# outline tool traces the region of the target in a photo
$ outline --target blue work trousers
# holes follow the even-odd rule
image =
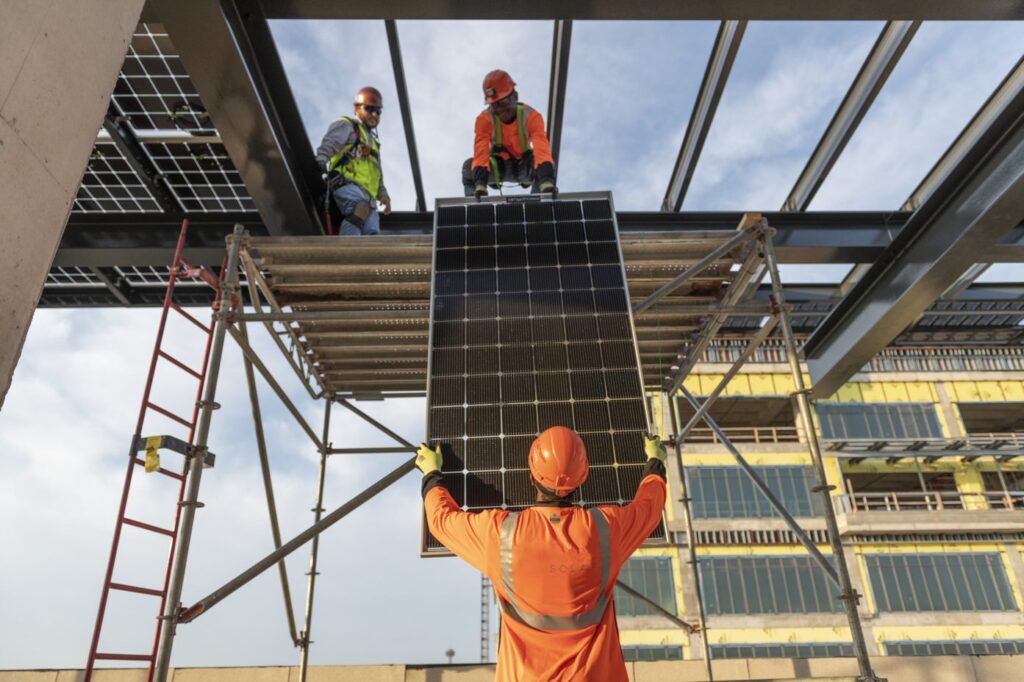
[[[343,217],[338,234],[348,236],[369,235],[380,234],[379,216],[376,206],[376,201],[370,198],[368,192],[358,184],[347,182],[333,192],[334,200]],[[368,203],[371,208],[362,228],[349,221],[348,217],[352,214],[358,203]]]

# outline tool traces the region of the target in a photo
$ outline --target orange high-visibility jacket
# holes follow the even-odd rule
[[[667,498],[663,465],[652,459],[651,473],[642,480],[634,500],[626,506],[604,506],[588,509],[572,506],[536,506],[518,513],[495,509],[476,512],[463,512],[435,473],[424,479],[426,517],[430,531],[445,547],[491,578],[503,615],[498,654],[496,682],[626,682],[628,678],[619,640],[612,592],[622,566],[657,526]]]
[[[498,121],[502,130],[501,143],[509,153],[498,154],[504,158],[512,157],[518,159],[532,146],[535,168],[545,162],[554,163],[542,115],[530,107],[524,105],[524,124],[527,141],[527,148],[523,147],[520,138],[517,119],[509,123]],[[478,115],[475,124],[474,153],[472,168],[489,168],[492,145],[495,141],[494,117],[488,108]]]

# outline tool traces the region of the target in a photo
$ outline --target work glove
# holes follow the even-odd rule
[[[318,158],[316,159],[318,167],[320,171],[322,178],[326,179],[328,172],[328,163],[326,160]]]
[[[392,211],[391,203],[391,199],[389,195],[385,195],[379,198],[380,203],[384,206],[383,213],[385,215],[390,215]]]
[[[486,185],[477,185],[474,191],[474,195],[477,201],[480,201],[482,197],[488,196],[488,189]]]
[[[435,472],[440,471],[442,464],[442,455],[441,446],[437,445],[436,449],[431,449],[426,443],[422,443],[418,449],[415,464],[421,471],[425,475]]]
[[[645,450],[648,460],[655,459],[660,460],[663,464],[667,462],[668,453],[662,442],[658,436],[645,435]]]

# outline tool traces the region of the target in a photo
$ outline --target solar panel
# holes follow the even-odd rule
[[[160,205],[151,194],[113,143],[107,142],[97,142],[90,157],[73,205],[73,212],[110,213],[149,212],[161,211]]]
[[[535,500],[527,463],[528,449],[539,432],[558,424],[576,429],[586,443],[591,465],[588,481],[576,492],[574,501],[585,506],[626,503],[633,498],[645,465],[643,437],[650,425],[641,382],[632,318],[614,212],[609,193],[587,193],[543,201],[535,196],[475,202],[471,200],[438,200],[436,207],[428,385],[428,439],[443,444],[445,484],[465,510],[525,508]],[[438,551],[444,548],[425,531],[424,551]]]
[[[240,176],[219,140],[216,129],[166,32],[160,24],[140,23],[135,31],[117,79],[111,100],[114,111],[142,146],[155,175],[159,176],[177,200],[181,210],[190,213],[255,211],[256,207]],[[96,142],[72,209],[74,213],[161,213],[163,209],[108,137],[101,135]]]

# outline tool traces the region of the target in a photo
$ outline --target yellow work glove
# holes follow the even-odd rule
[[[435,472],[440,471],[442,464],[442,455],[440,444],[435,449],[431,449],[426,443],[422,443],[417,452],[416,465],[422,472],[425,475]]]
[[[648,460],[655,459],[660,460],[663,464],[667,462],[667,458],[668,454],[666,449],[658,436],[651,436],[645,435],[645,450]]]

